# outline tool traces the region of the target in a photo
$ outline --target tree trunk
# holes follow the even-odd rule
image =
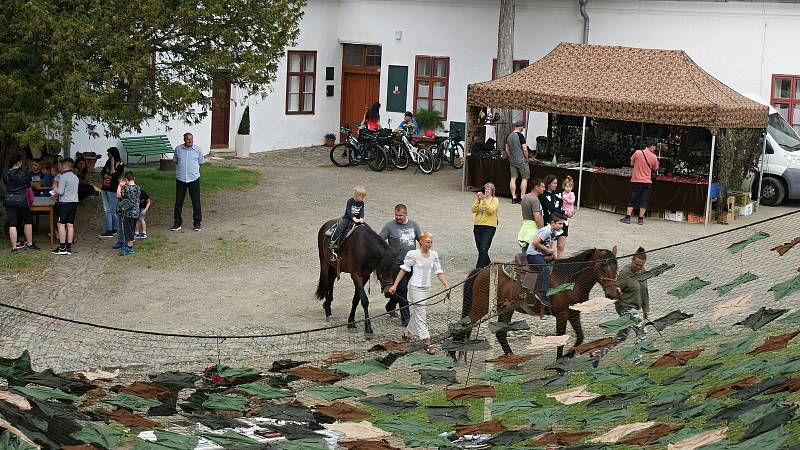
[[[513,69],[513,49],[514,33],[515,11],[515,0],[501,0],[498,29],[498,38],[495,79],[512,73]],[[496,127],[497,144],[502,152],[505,147],[505,140],[507,136],[511,131],[511,110],[504,109],[499,111],[500,115],[499,123]]]

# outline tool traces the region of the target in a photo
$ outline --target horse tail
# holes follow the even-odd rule
[[[473,290],[476,279],[482,269],[476,268],[471,271],[468,276],[464,284],[463,290],[462,305],[462,311],[461,315],[462,319],[465,317],[469,316],[472,307],[473,299]]]
[[[318,300],[324,300],[326,295],[329,289],[329,285],[328,281],[327,270],[325,266],[322,266],[320,273],[318,284],[315,295]]]
[[[328,280],[328,272],[329,270],[328,257],[325,252],[325,232],[330,221],[324,225],[318,232],[318,249],[320,265],[320,272],[318,284],[315,295],[318,300],[323,300],[325,297],[330,287]]]

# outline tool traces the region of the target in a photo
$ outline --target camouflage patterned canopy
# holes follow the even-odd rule
[[[547,55],[526,68],[499,79],[469,85],[467,91],[467,105],[515,109],[639,122],[704,127],[709,129],[730,128],[765,128],[767,123],[768,108],[739,94],[704,71],[683,51],[562,43]]]

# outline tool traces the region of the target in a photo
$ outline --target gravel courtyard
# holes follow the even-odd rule
[[[90,223],[94,229],[77,231],[76,252],[70,257],[60,258],[42,273],[23,274],[0,281],[3,301],[66,318],[117,327],[158,332],[212,334],[243,334],[294,331],[327,326],[320,303],[313,296],[319,270],[315,233],[323,222],[340,215],[355,183],[367,186],[367,220],[376,231],[390,219],[396,202],[408,205],[410,217],[434,235],[434,247],[443,259],[444,269],[451,282],[463,280],[476,261],[469,208],[475,194],[460,191],[461,171],[448,168],[428,176],[411,170],[374,173],[365,167],[337,168],[330,165],[326,148],[316,147],[255,154],[248,160],[210,158],[212,164],[234,164],[261,170],[264,180],[252,190],[222,192],[204,206],[203,232],[169,232],[169,222],[149,223],[152,250],[143,249],[132,258],[120,258],[110,249],[111,241],[100,239],[100,212]],[[619,248],[619,255],[631,253],[640,245],[650,249],[733,228],[715,224],[705,229],[702,225],[653,220],[642,226],[618,224],[618,215],[583,208],[571,223],[568,253],[589,247]],[[501,198],[500,223],[491,251],[493,260],[510,260],[517,249],[515,240],[520,220],[519,207]],[[693,246],[694,255],[680,249],[674,253],[695,262],[693,268],[685,267],[687,277],[700,266],[711,266],[720,271],[729,263],[734,278],[742,268],[739,258],[699,263],[697,257],[703,255],[703,246]],[[346,321],[353,286],[345,273],[337,286],[333,307],[335,323]],[[320,353],[341,350],[337,344],[364,342],[362,334],[340,332],[314,347]],[[401,330],[396,320],[384,319],[374,325],[379,338],[396,338]],[[784,207],[763,209],[758,215],[737,221],[736,226],[795,210],[796,204]],[[371,314],[383,313],[384,300],[373,282]],[[25,325],[17,322],[17,339],[27,338],[33,347],[42,333],[20,331]],[[96,342],[94,357],[103,356],[103,342]],[[53,328],[47,339],[59,339],[57,323]],[[88,336],[64,335],[65,339],[92,339]],[[753,230],[743,230],[734,237],[743,239]],[[111,353],[124,351],[124,346],[106,349]],[[667,313],[671,306],[664,305],[656,309]],[[14,315],[3,317],[0,310],[0,325]],[[93,202],[82,213],[94,212]],[[153,199],[170,204],[173,199]],[[550,320],[543,331],[554,328]],[[44,345],[40,352],[57,346]],[[452,307],[461,306],[458,298]],[[64,355],[46,355],[55,359]]]

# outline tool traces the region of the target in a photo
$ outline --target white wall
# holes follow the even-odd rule
[[[409,69],[407,108],[413,109],[415,55],[449,56],[450,66],[447,121],[465,121],[466,84],[491,79],[491,60],[496,54],[496,33],[499,5],[496,0],[309,0],[295,50],[317,50],[315,115],[285,115],[286,57],[281,63],[271,93],[264,99],[250,97],[252,152],[320,144],[324,134],[338,132],[340,107],[342,43],[382,45],[380,100],[383,106],[382,122],[391,117],[393,127],[401,120],[401,114],[385,112],[388,65],[406,65]],[[588,11],[591,21],[589,43],[683,50],[708,72],[736,90],[754,92],[769,99],[771,75],[777,73],[800,74],[800,60],[794,47],[800,5],[767,3],[610,0],[589,0]],[[561,42],[581,42],[584,23],[575,0],[517,0],[514,58],[536,61]],[[246,101],[234,88],[231,131],[235,133]],[[546,114],[532,114],[529,141],[546,131]],[[325,97],[325,66],[335,67],[334,97]],[[210,123],[209,119],[196,128],[195,140],[208,149]],[[76,147],[106,148],[105,141],[80,139],[76,134]],[[180,135],[186,127],[175,123],[173,134]],[[395,40],[395,31],[402,31],[402,40]]]

